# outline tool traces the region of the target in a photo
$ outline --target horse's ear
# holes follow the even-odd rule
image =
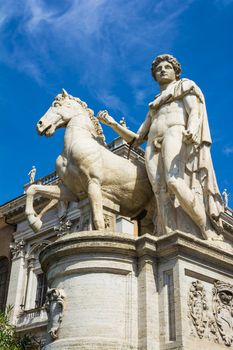
[[[68,95],[67,91],[64,89],[62,89],[62,97],[67,97]]]

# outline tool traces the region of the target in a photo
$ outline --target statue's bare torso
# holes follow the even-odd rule
[[[187,113],[184,107],[184,103],[180,100],[177,100],[163,106],[157,111],[150,111],[151,117],[151,124],[148,136],[148,142],[152,142],[159,137],[164,137],[169,128],[176,126],[180,126],[177,128],[177,132],[180,132],[180,130],[184,130],[187,123],[187,117],[188,119]]]

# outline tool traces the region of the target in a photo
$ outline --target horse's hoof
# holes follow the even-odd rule
[[[35,233],[39,232],[40,228],[41,228],[42,224],[41,220],[39,220],[32,225],[30,225],[33,230]]]
[[[33,215],[31,217],[31,214],[28,218],[29,224],[31,228],[32,228],[35,233],[37,233],[40,229],[42,225],[42,221],[40,219]]]
[[[37,221],[32,224],[30,224],[30,226],[33,230],[35,233],[39,232],[40,229],[42,225],[42,221],[38,219]]]

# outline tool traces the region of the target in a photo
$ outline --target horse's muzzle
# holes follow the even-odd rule
[[[50,124],[46,127],[44,126],[42,121],[39,121],[36,127],[37,133],[41,136],[46,135],[47,131],[53,126]]]

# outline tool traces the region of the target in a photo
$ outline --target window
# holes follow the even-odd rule
[[[38,308],[42,307],[44,305],[46,297],[47,289],[47,282],[46,275],[43,273],[41,273],[37,275],[37,289],[36,294],[35,307]]]
[[[9,266],[9,262],[7,258],[5,257],[0,257],[0,311],[4,311],[6,305],[6,301],[8,288]]]

